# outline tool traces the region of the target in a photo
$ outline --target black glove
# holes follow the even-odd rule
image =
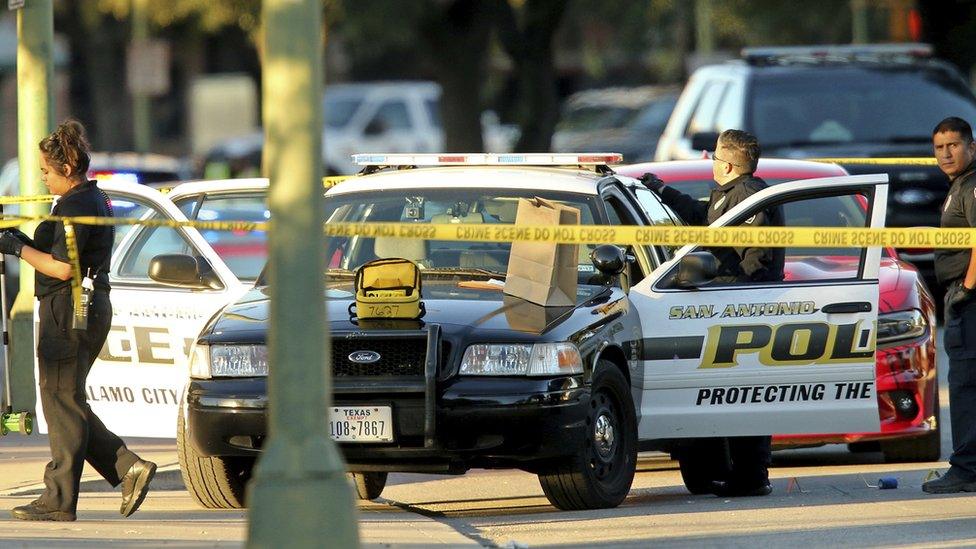
[[[951,290],[946,299],[946,307],[955,312],[959,312],[976,294],[976,290],[972,289],[967,289],[961,282]]]
[[[8,230],[5,230],[0,236],[0,253],[14,255],[20,258],[22,249],[24,247],[25,243],[20,240],[15,234]]]
[[[647,189],[651,190],[652,192],[659,193],[662,188],[666,185],[659,177],[652,173],[644,173],[639,179]]]
[[[6,232],[9,232],[24,244],[31,247],[36,248],[36,246],[34,242],[27,234],[16,228],[6,229]]]

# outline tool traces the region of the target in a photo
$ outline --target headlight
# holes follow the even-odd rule
[[[193,346],[189,359],[190,378],[207,379],[211,378],[210,358],[209,345],[197,344]]]
[[[895,342],[917,338],[925,334],[927,329],[927,320],[920,310],[911,310],[880,314],[878,318],[878,330],[877,345],[890,345]]]
[[[577,348],[570,342],[555,343],[521,344],[480,344],[469,346],[466,350],[461,362],[460,371],[461,375],[504,376],[544,376],[583,373],[582,360]]]
[[[266,376],[268,372],[268,354],[266,345],[211,345],[209,349],[210,368],[212,376],[226,376],[239,377]]]

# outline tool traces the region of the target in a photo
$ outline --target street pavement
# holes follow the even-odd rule
[[[535,477],[524,472],[476,470],[458,477],[394,474],[380,500],[358,503],[360,538],[364,547],[654,547],[766,547],[770,546],[923,547],[976,547],[976,496],[968,494],[935,496],[922,493],[919,487],[932,469],[945,470],[947,463],[885,464],[879,453],[850,454],[843,446],[775,452],[771,474],[774,494],[764,498],[730,499],[687,494],[675,464],[662,454],[643,454],[630,496],[618,509],[567,513],[549,506]],[[49,455],[46,437],[11,435],[0,438],[0,547],[241,547],[247,539],[246,510],[206,510],[196,506],[182,485],[173,440],[130,439],[132,449],[161,465],[151,492],[139,512],[127,519],[119,515],[120,494],[87,468],[83,480],[77,523],[35,523],[12,520],[5,510],[31,501],[44,488],[39,482]],[[882,475],[898,478],[898,489],[883,490],[873,487]],[[947,412],[943,407],[943,460],[950,449]],[[944,354],[940,353],[942,404],[947,404]],[[330,547],[327,539],[318,546]]]

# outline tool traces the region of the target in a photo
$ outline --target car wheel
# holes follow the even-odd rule
[[[593,379],[590,400],[587,406],[586,435],[577,454],[554,463],[539,473],[540,484],[550,503],[559,509],[570,510],[609,508],[618,506],[628,496],[636,468],[637,429],[636,417],[629,384],[615,364],[601,359]]]
[[[727,479],[731,470],[728,446],[728,440],[724,438],[696,439],[680,450],[672,453],[672,457],[678,461],[683,482],[686,488],[691,494],[698,495],[711,493],[713,481],[722,481]]]
[[[936,421],[936,428],[919,437],[914,437],[910,439],[885,441],[880,444],[886,462],[890,463],[905,462],[925,462],[938,461],[941,456],[941,421]],[[940,412],[940,403],[938,391],[938,386],[935,390],[934,408],[937,419]]]
[[[360,500],[373,500],[379,498],[387,482],[388,472],[359,472],[361,473],[351,473],[357,495]]]
[[[186,438],[184,407],[181,403],[178,416],[177,445],[181,473],[186,489],[197,503],[206,508],[245,508],[245,489],[255,463],[255,457],[208,457],[199,455]]]

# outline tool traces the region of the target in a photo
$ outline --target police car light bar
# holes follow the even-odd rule
[[[574,165],[599,166],[622,163],[622,153],[513,153],[509,154],[481,153],[459,153],[456,154],[353,154],[353,161],[359,166],[445,166],[452,165],[481,166],[515,165],[530,166],[559,166]]]
[[[751,64],[783,62],[802,60],[847,60],[870,59],[885,59],[901,57],[922,58],[931,57],[933,50],[931,44],[919,43],[888,43],[884,44],[819,45],[801,46],[744,48],[741,53],[741,57]]]

